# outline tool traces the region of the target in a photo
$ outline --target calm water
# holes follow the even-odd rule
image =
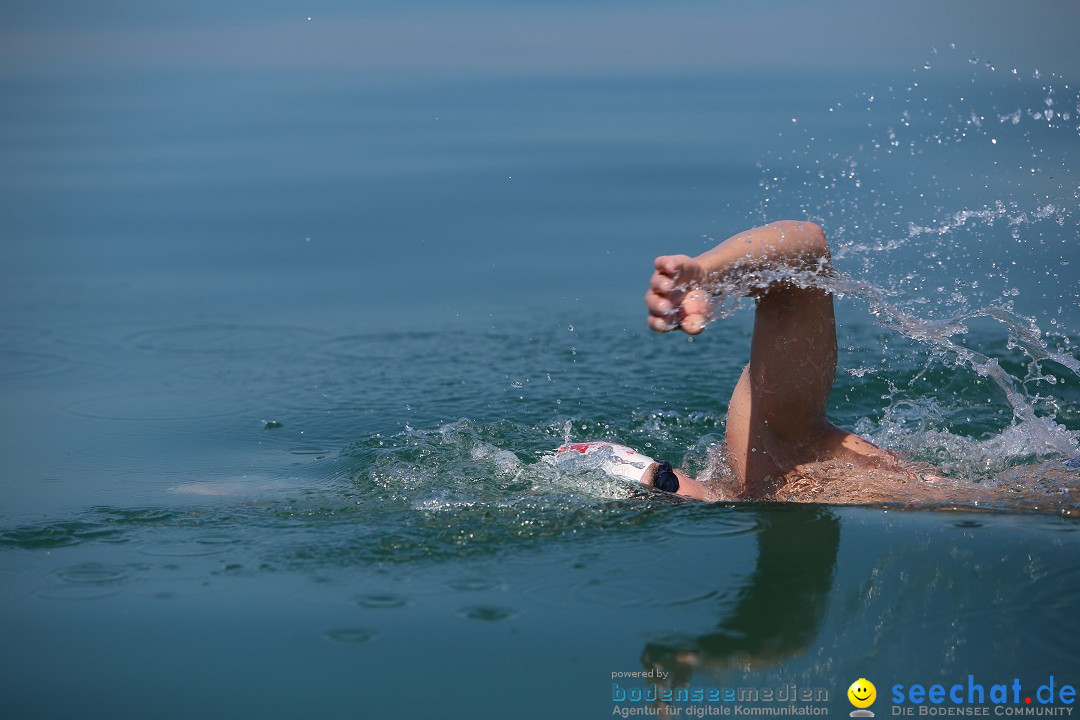
[[[455,8],[269,4],[260,11],[134,7],[19,9],[5,27],[0,76],[0,590],[5,668],[0,692],[13,717],[611,717],[613,673],[663,669],[673,686],[827,688],[831,716],[849,713],[846,687],[861,676],[878,684],[880,717],[892,685],[964,681],[1076,684],[1080,537],[1075,519],[1080,431],[1078,168],[1080,117],[1069,11],[1036,7],[1013,27],[1039,26],[1042,42],[1010,47],[1007,19],[976,32],[947,18],[914,50],[870,33],[855,34],[852,47],[801,58],[802,42],[750,63],[745,30],[767,19],[690,3],[681,16],[635,4],[535,7],[469,3]],[[838,423],[943,469],[958,484],[1003,484],[1047,498],[1041,512],[770,506],[673,503],[592,472],[558,473],[547,460],[569,423],[574,439],[613,439],[700,470],[722,433],[728,395],[748,352],[751,312],[743,307],[693,340],[648,334],[641,299],[654,254],[699,251],[745,226],[782,217],[811,217],[824,225],[837,251],[841,360],[830,410]],[[996,58],[949,45],[948,37],[982,40]],[[898,29],[923,27],[910,9],[891,20]],[[729,29],[729,44],[708,49],[715,27]]]

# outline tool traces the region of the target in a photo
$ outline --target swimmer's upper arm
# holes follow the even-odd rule
[[[757,296],[757,310],[754,316],[754,334],[750,344],[749,381],[753,423],[764,425],[776,438],[795,443],[811,439],[825,423],[825,410],[836,372],[836,321],[831,293],[821,288],[803,288],[783,283],[770,286]],[[820,277],[830,272],[829,246],[822,229],[813,223],[788,221],[773,224],[781,240],[771,243],[774,262],[791,266],[802,265],[813,268]]]
[[[775,282],[751,291],[757,303],[749,367],[733,398],[748,423],[747,431],[766,427],[778,438],[793,442],[810,439],[825,421],[825,407],[832,385],[837,355],[832,294],[820,288],[801,288],[787,282]],[[707,274],[721,280],[764,270],[785,268],[823,277],[830,273],[830,251],[822,228],[809,221],[779,221],[735,235],[696,259]]]
[[[794,442],[808,440],[821,429],[836,369],[837,351],[833,299],[831,294],[822,289],[781,286],[772,288],[758,298],[751,347],[749,370],[752,422],[762,424],[779,439]]]

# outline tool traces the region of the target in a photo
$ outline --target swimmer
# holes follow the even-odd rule
[[[831,271],[829,247],[822,229],[812,222],[782,221],[739,233],[700,256],[673,255],[658,257],[645,299],[650,329],[659,332],[681,331],[694,336],[705,330],[712,309],[709,288],[721,282],[726,288],[750,278],[748,294],[757,301],[749,359],[730,397],[726,423],[726,461],[732,477],[721,485],[712,477],[693,478],[676,469],[678,494],[702,500],[767,500],[854,503],[929,501],[975,504],[986,495],[986,489],[964,489],[937,475],[932,468],[918,466],[830,423],[825,412],[837,365],[837,343],[832,293],[811,281],[817,277],[825,278]],[[653,485],[661,467],[655,465],[646,470],[642,483]],[[811,282],[789,283],[790,271],[798,271]]]

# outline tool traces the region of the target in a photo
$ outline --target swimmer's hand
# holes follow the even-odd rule
[[[656,271],[652,277],[645,301],[649,311],[648,325],[658,333],[681,329],[692,336],[700,333],[707,323],[710,312],[710,297],[705,288],[708,280],[732,280],[749,273],[766,269],[784,267],[823,273],[829,269],[829,250],[823,231],[816,224],[805,221],[779,221],[732,236],[696,259],[683,255],[662,256],[655,260]],[[775,282],[770,286],[752,288],[747,294],[760,298],[769,293],[785,292],[781,283]],[[830,297],[827,333],[833,333]]]
[[[649,311],[648,323],[651,329],[658,332],[667,332],[680,329],[690,335],[699,334],[705,328],[710,310],[708,296],[704,288],[708,274],[699,261],[684,255],[672,255],[655,258],[655,268],[644,300]]]

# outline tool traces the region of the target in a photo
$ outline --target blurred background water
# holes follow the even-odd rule
[[[693,340],[648,335],[641,300],[655,254],[699,251],[749,225],[790,216],[821,221],[837,249],[841,366],[830,408],[837,422],[943,468],[959,482],[1016,482],[1070,508],[1080,419],[1077,250],[1078,10],[1068,3],[823,4],[471,3],[9,3],[0,24],[0,523],[6,672],[0,690],[15,716],[236,716],[610,716],[611,672],[664,667],[681,684],[829,687],[832,712],[848,712],[844,691],[859,676],[884,686],[979,675],[1075,681],[1076,522],[1054,515],[670,504],[589,472],[566,477],[543,460],[570,422],[574,438],[612,438],[699,469],[722,432],[728,394],[747,355],[751,313],[744,309]]]

